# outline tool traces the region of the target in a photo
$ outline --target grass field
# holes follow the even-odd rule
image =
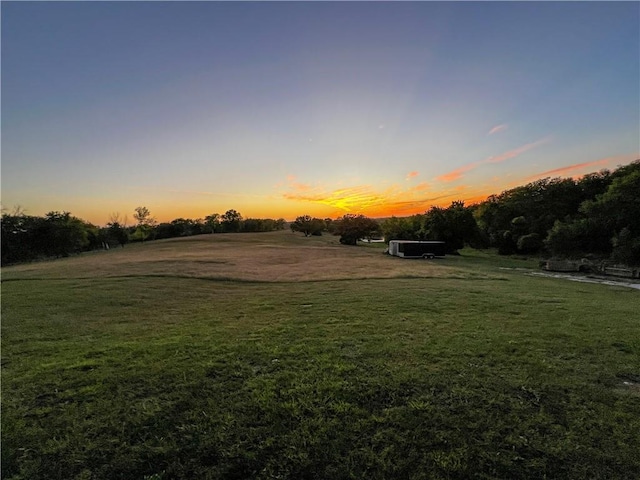
[[[471,251],[433,261],[396,259],[382,254],[381,245],[345,247],[332,236],[304,238],[285,231],[265,234],[210,235],[146,243],[64,259],[2,269],[2,479],[350,479],[491,479],[633,479],[640,470],[640,291],[618,286],[587,284],[525,275],[536,262]]]

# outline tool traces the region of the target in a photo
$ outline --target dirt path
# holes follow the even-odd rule
[[[640,290],[640,283],[635,283],[622,279],[618,279],[614,280],[597,277],[589,277],[569,274],[541,272],[528,272],[527,275],[566,279],[568,280],[586,283],[593,283],[616,286],[628,287]]]

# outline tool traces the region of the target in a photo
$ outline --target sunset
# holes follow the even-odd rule
[[[639,31],[637,3],[225,3],[208,2],[2,3],[2,206],[40,215],[51,210],[66,211],[97,224],[104,224],[113,212],[128,213],[137,205],[146,204],[161,221],[181,216],[195,218],[233,208],[246,215],[291,218],[304,212],[325,217],[357,212],[374,216],[407,215],[456,200],[475,201],[518,184],[549,175],[577,175],[625,164],[639,157]]]
[[[530,480],[627,480],[640,472],[640,201],[640,3],[571,1],[1,1],[1,362],[2,372],[0,477],[7,480],[132,479]]]

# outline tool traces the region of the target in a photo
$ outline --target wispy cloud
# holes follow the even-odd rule
[[[384,205],[385,201],[385,196],[378,193],[369,185],[363,185],[331,190],[327,190],[317,187],[313,191],[305,192],[296,191],[284,192],[283,197],[289,200],[307,201],[331,207],[346,212],[362,211],[375,206]]]
[[[507,124],[502,124],[492,127],[488,133],[488,135],[491,135],[505,130],[509,127],[508,126]]]
[[[477,162],[470,164],[466,165],[452,171],[444,174],[435,179],[442,182],[451,182],[458,179],[462,177],[463,174],[478,167],[480,165],[486,162]]]
[[[485,164],[491,164],[500,163],[516,157],[549,141],[550,141],[551,137],[546,137],[535,142],[529,143],[508,151],[496,156],[492,156],[484,160],[468,164],[452,171],[444,174],[435,179],[442,182],[451,182],[460,178],[464,175],[463,174]]]
[[[426,211],[433,205],[442,205],[452,200],[459,199],[461,188],[445,190],[433,191],[427,182],[422,182],[409,187],[399,184],[383,187],[377,187],[370,185],[355,185],[343,187],[339,186],[316,185],[305,191],[297,187],[298,183],[295,178],[288,178],[288,190],[281,193],[283,199],[299,202],[306,202],[327,207],[332,210],[331,215],[339,216],[345,213],[361,213],[376,217],[395,215],[409,215]]]
[[[429,184],[425,182],[421,182],[410,189],[412,191],[419,192],[427,190],[431,187],[430,186]]]
[[[541,178],[553,176],[565,176],[571,172],[575,172],[577,170],[581,170],[588,167],[602,166],[608,163],[606,159],[597,161],[587,162],[566,166],[555,169],[542,172],[531,177],[531,179],[536,178]]]
[[[312,190],[312,186],[308,184],[298,182],[296,175],[287,175],[286,180],[287,180],[286,184],[287,184],[289,188],[299,192],[306,192]],[[281,186],[281,184],[277,186]]]
[[[634,153],[636,154],[631,154],[608,157],[602,159],[570,165],[542,172],[529,177],[526,179],[527,181],[537,179],[549,177],[567,176],[571,176],[572,172],[579,172],[589,168],[599,167],[603,168],[609,166],[615,166],[619,164],[625,164],[640,158],[640,153]],[[579,174],[578,177],[583,175]]]
[[[537,147],[550,141],[551,137],[546,137],[542,139],[535,142],[529,143],[515,149],[505,152],[502,154],[494,157],[490,157],[485,161],[480,163],[500,163],[505,161],[516,157],[532,149]]]
[[[406,179],[409,180],[409,179],[417,177],[419,174],[420,173],[416,171],[412,171],[407,174]]]

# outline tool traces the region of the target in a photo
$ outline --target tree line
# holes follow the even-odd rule
[[[293,232],[302,232],[306,237],[311,236],[322,235],[323,230],[340,237],[340,243],[347,245],[356,245],[358,240],[363,239],[370,239],[380,234],[380,224],[375,220],[360,214],[347,214],[334,220],[329,218],[321,219],[305,215],[297,217],[295,221],[290,224],[290,227]]]
[[[528,254],[543,254],[567,257],[577,257],[592,256],[630,265],[640,265],[640,159],[612,172],[606,170],[586,175],[578,180],[556,178],[539,180],[490,197],[473,208],[484,244],[498,249],[501,254],[523,253]]]
[[[99,227],[74,216],[69,212],[52,211],[43,216],[28,215],[19,209],[11,213],[3,213],[1,219],[1,264],[5,265],[49,258],[67,257],[85,251],[122,247],[131,242],[137,242],[203,234],[241,232],[263,232],[283,229],[287,226],[285,219],[255,218],[245,218],[237,211],[232,209],[222,214],[214,213],[202,219],[177,218],[169,222],[158,223],[146,206],[135,208],[133,215],[135,222],[130,226],[126,216],[122,217],[118,214],[112,214],[105,227]]]

